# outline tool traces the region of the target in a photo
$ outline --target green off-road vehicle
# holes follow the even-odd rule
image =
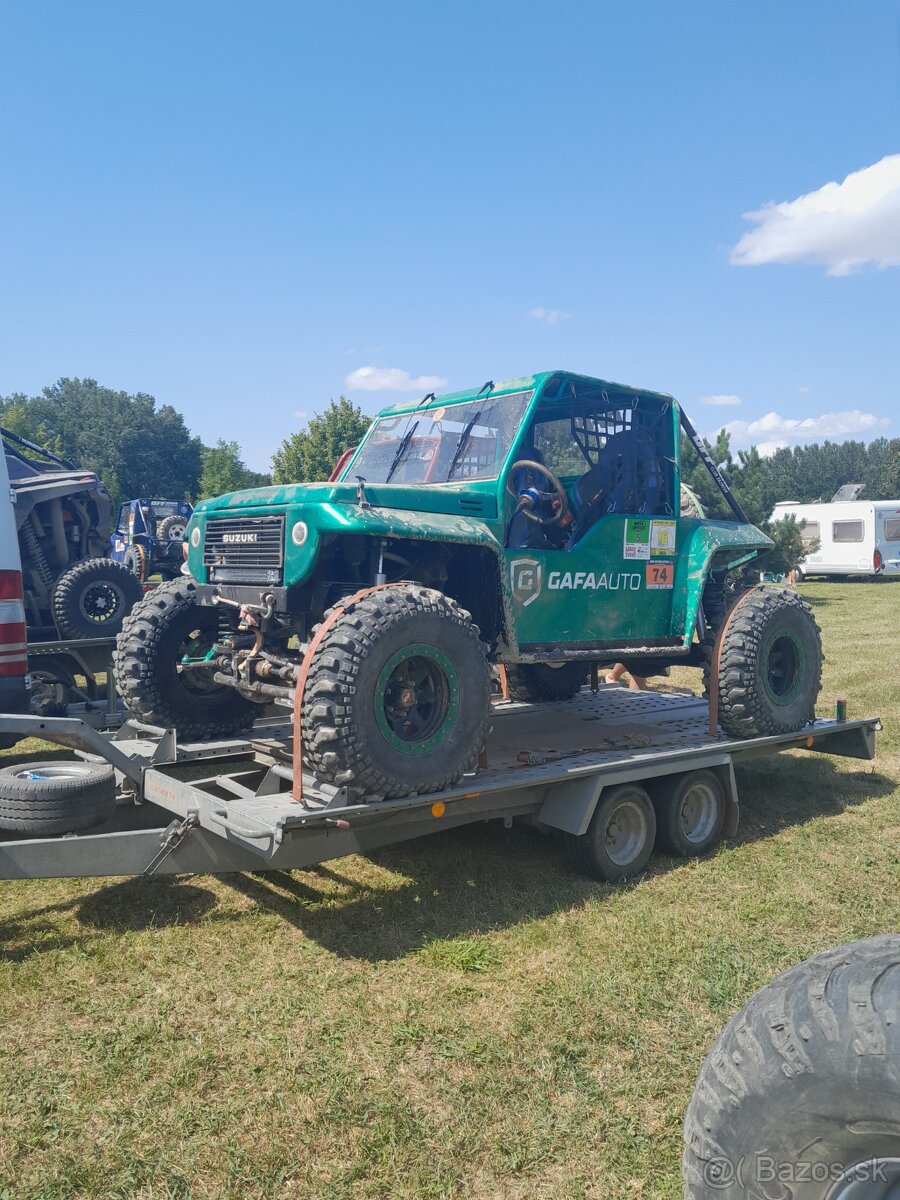
[[[304,761],[319,779],[369,796],[397,796],[447,787],[475,764],[490,720],[492,665],[505,665],[512,698],[542,702],[573,697],[596,665],[621,661],[641,675],[678,663],[704,668],[726,733],[745,737],[796,730],[812,719],[821,676],[820,634],[809,609],[793,592],[767,587],[726,598],[725,575],[767,550],[771,541],[746,519],[672,396],[556,371],[393,406],[380,414],[335,482],[267,487],[199,503],[186,531],[190,576],[156,588],[134,611],[120,635],[116,663],[119,686],[134,715],[191,737],[225,736],[251,723],[258,704],[292,704],[299,686]],[[732,508],[734,521],[680,514],[680,430],[685,429]]]

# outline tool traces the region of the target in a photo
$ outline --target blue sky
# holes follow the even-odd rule
[[[273,447],[342,390],[372,411],[438,379],[453,389],[557,366],[674,392],[705,432],[734,421],[737,445],[900,433],[900,8],[895,0],[727,3],[342,3],[318,4],[10,3],[0,7],[0,133],[4,171],[0,199],[0,394],[37,391],[63,374],[83,376],[174,404],[203,439],[235,438],[253,467],[265,468]]]

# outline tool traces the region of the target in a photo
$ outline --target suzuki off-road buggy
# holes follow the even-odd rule
[[[475,767],[490,722],[492,665],[504,666],[512,699],[532,702],[571,699],[604,664],[622,661],[639,675],[680,663],[703,669],[710,702],[725,733],[741,738],[799,730],[813,718],[823,662],[818,628],[808,606],[791,591],[765,587],[726,597],[725,576],[766,551],[771,541],[747,520],[677,402],[670,396],[558,371],[396,406],[381,413],[336,482],[268,487],[199,503],[187,530],[190,577],[160,586],[134,609],[119,637],[115,670],[124,699],[137,718],[188,737],[222,737],[250,725],[260,704],[295,706],[295,750],[317,779],[372,798],[441,790]],[[683,517],[679,505],[681,429],[685,431],[731,507],[732,521]]]

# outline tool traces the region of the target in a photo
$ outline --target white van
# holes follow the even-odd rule
[[[791,514],[799,521],[806,520],[802,538],[808,545],[819,539],[819,549],[801,561],[800,570],[804,576],[900,576],[900,501],[875,501],[853,500],[806,504],[790,501],[778,502],[770,519],[774,521]]]
[[[25,611],[23,601],[23,584],[20,553],[14,509],[14,498],[10,485],[5,454],[0,449],[0,713],[20,713],[28,711],[30,704]]]

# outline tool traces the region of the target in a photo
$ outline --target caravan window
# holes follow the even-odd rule
[[[864,538],[864,521],[833,521],[832,528],[832,537],[834,542],[850,543],[855,542],[862,542]]]
[[[885,518],[884,525],[884,536],[886,541],[900,541],[900,518]]]
[[[820,538],[820,527],[819,522],[807,520],[804,527],[801,531],[801,538],[804,544],[809,545]]]

